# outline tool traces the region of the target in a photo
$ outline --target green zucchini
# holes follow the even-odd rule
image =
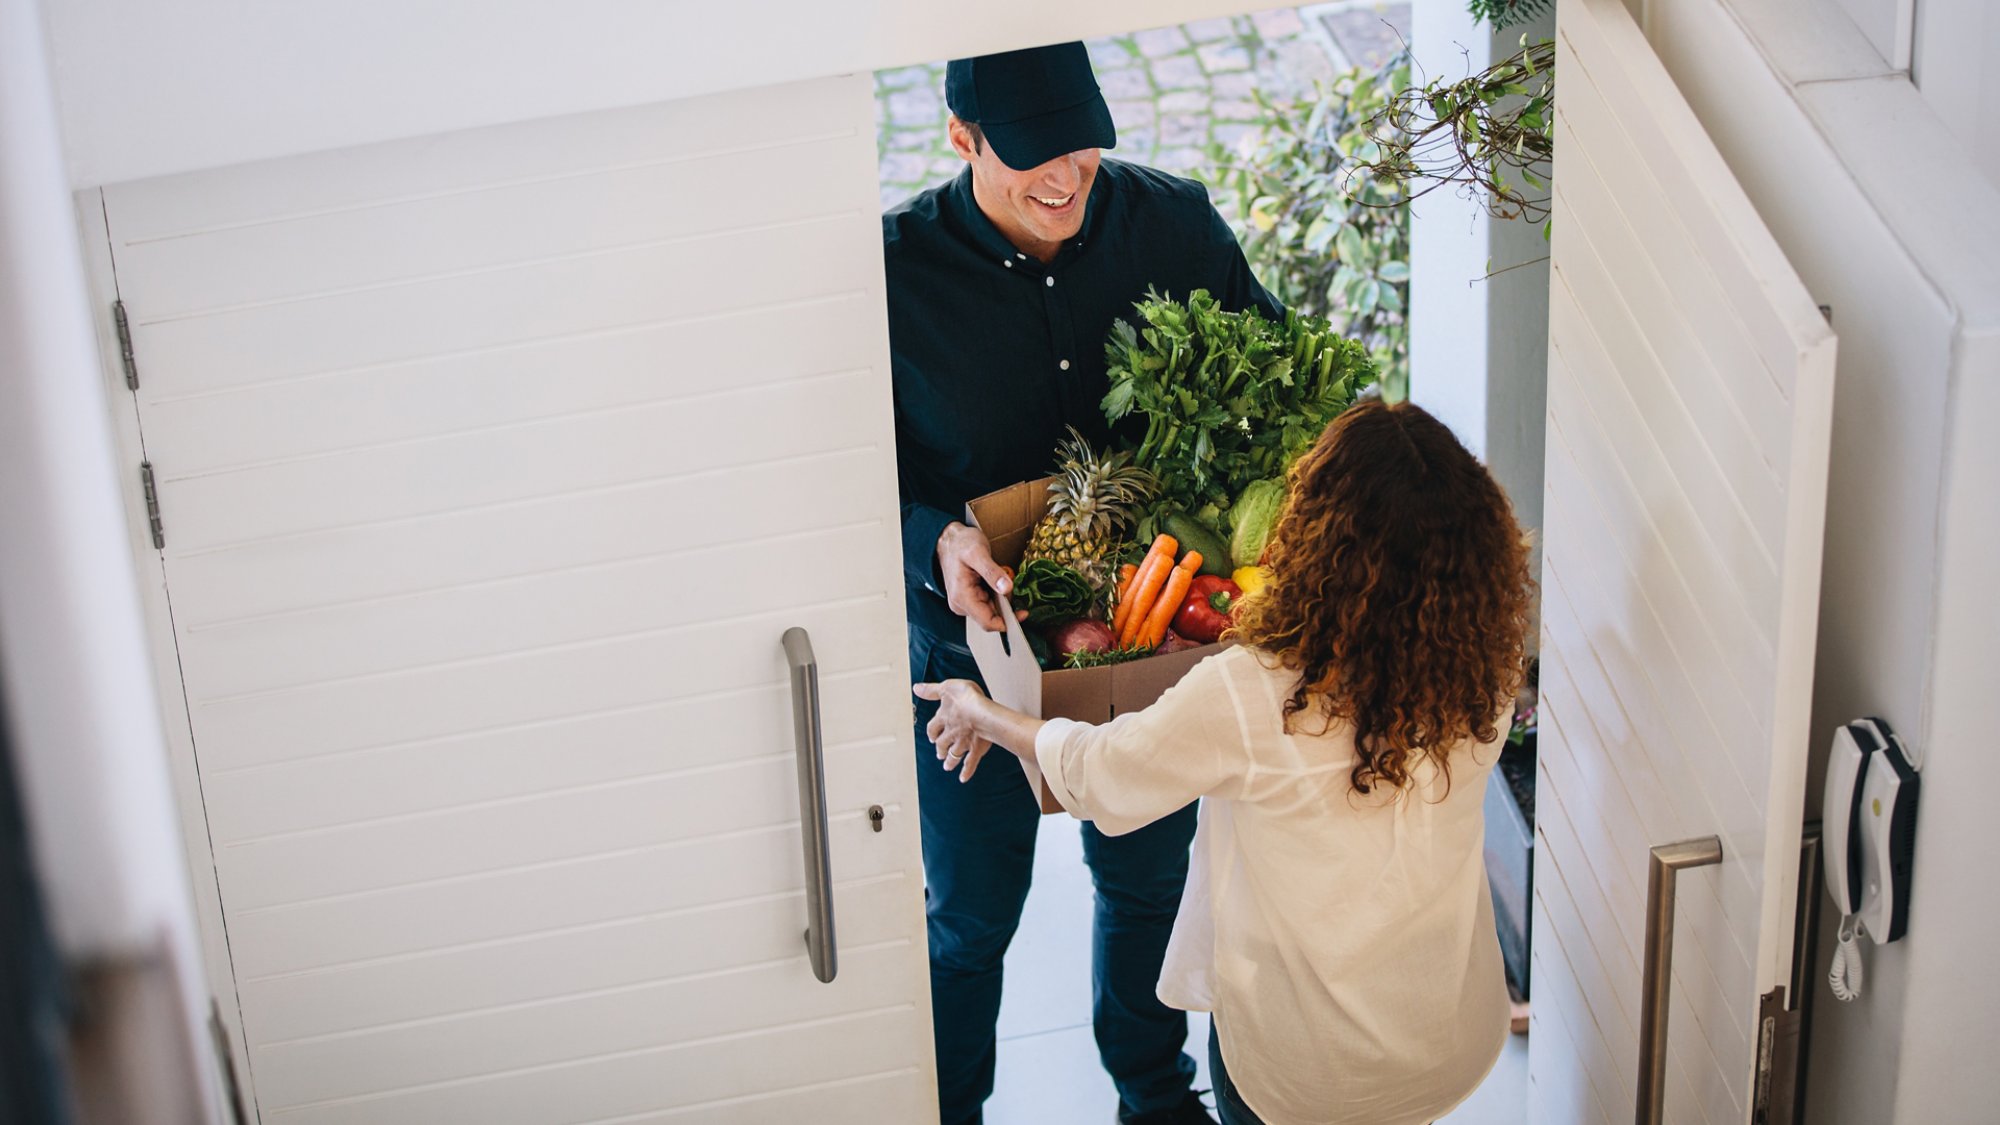
[[[1177,512],[1169,515],[1162,521],[1161,530],[1178,540],[1182,556],[1191,549],[1200,552],[1203,561],[1198,573],[1229,578],[1234,569],[1227,541],[1216,531],[1187,513]]]

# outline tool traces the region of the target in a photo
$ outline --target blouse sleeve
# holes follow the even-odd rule
[[[1053,794],[1075,817],[1093,821],[1104,834],[1115,836],[1134,831],[1204,796],[1229,797],[1241,793],[1251,764],[1237,704],[1227,678],[1228,651],[1206,658],[1150,706],[1098,726],[1059,718],[1047,721],[1036,739],[1036,759]]]

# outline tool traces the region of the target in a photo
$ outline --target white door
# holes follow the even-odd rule
[[[1669,989],[1665,1119],[1716,1124],[1752,1120],[1761,998],[1786,984],[1790,965],[1820,566],[1835,338],[1619,0],[1564,0],[1558,11],[1558,124],[1551,312],[1542,692],[1531,1057],[1534,1121],[1558,1124],[1635,1119],[1649,849],[1688,838],[1719,837],[1721,864],[1681,873]]]
[[[99,225],[131,329],[139,386],[127,400],[156,483],[165,549],[144,549],[171,618],[165,675],[199,804],[187,810],[212,853],[245,1079],[266,1125],[934,1121],[935,1116],[870,84],[865,75],[308,156],[105,188]],[[781,634],[803,626],[818,657],[838,963],[832,983],[810,968],[793,698]]]

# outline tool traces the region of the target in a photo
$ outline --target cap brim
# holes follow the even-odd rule
[[[981,123],[981,130],[1001,162],[1016,170],[1027,171],[1067,153],[1087,149],[1110,149],[1116,146],[1115,128],[1105,99],[1099,94],[1078,105],[1029,118],[1003,123]]]

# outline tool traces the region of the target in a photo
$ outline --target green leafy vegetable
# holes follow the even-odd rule
[[[1283,324],[1274,324],[1253,311],[1227,313],[1207,291],[1197,289],[1183,303],[1151,292],[1135,306],[1139,323],[1116,321],[1106,345],[1110,389],[1101,406],[1113,425],[1135,412],[1146,420],[1147,429],[1134,460],[1158,478],[1164,505],[1213,522],[1250,483],[1274,477],[1375,379],[1375,370],[1361,343],[1339,337],[1324,318],[1289,312]]]
[[[1150,657],[1156,654],[1155,648],[1135,647],[1097,651],[1078,651],[1070,654],[1063,665],[1068,668],[1075,669],[1106,666]]]
[[[1035,559],[1024,564],[1016,575],[1011,601],[1015,608],[1028,611],[1028,623],[1042,624],[1085,615],[1095,599],[1095,593],[1086,579],[1075,570],[1048,559]]]
[[[1284,501],[1286,486],[1282,479],[1273,478],[1253,482],[1245,488],[1231,509],[1231,553],[1242,566],[1257,565]]]

